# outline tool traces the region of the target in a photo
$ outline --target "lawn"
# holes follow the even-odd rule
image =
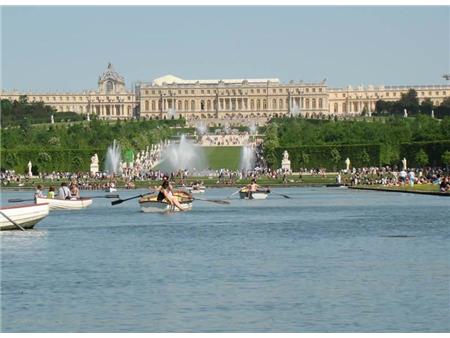
[[[206,159],[207,159],[208,167],[212,169],[219,169],[224,168],[234,170],[238,170],[239,168],[241,147],[201,147],[204,151]]]

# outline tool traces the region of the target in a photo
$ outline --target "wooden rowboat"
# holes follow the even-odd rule
[[[40,197],[36,197],[36,203],[48,203],[49,205],[50,210],[77,210],[89,207],[92,203],[92,199],[91,198],[87,198],[71,199],[65,200],[54,198],[56,199],[51,199]]]
[[[25,229],[31,229],[37,223],[47,216],[49,212],[49,203],[39,203],[37,204],[32,204],[20,205],[5,207],[0,207],[0,230],[20,230],[14,223],[19,225]]]
[[[165,200],[161,201],[157,201],[157,195],[152,195],[148,196],[141,197],[138,201],[142,212],[151,213],[159,213],[176,211],[180,211],[179,208],[170,204]],[[173,193],[178,199],[182,207],[183,211],[192,210],[192,204],[193,200],[191,196],[187,193],[183,191],[177,191]]]
[[[203,193],[205,192],[206,188],[203,186],[188,186],[190,187],[186,187],[186,190],[192,194]]]
[[[270,193],[270,190],[259,190],[255,192],[250,192],[250,195],[248,192],[248,188],[244,187],[246,188],[242,188],[239,192],[239,195],[241,199],[246,199],[263,200],[267,198],[269,193]]]

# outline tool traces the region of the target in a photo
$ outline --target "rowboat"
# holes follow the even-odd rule
[[[55,198],[56,199],[51,199],[43,197],[36,197],[36,203],[48,203],[50,210],[77,210],[89,207],[92,203],[92,199],[90,198],[68,199],[63,200]]]
[[[30,229],[34,227],[34,225],[47,216],[49,212],[49,203],[40,203],[36,204],[32,204],[20,205],[5,207],[0,207],[0,230],[20,230],[14,223],[18,224],[25,229]]]
[[[151,195],[147,196],[141,197],[138,201],[142,212],[151,213],[159,213],[176,211],[180,211],[179,208],[168,203],[166,200],[160,201],[157,200],[157,195]],[[191,196],[187,193],[183,191],[177,191],[173,193],[178,199],[182,207],[183,211],[192,210],[192,204],[193,200]]]
[[[206,189],[204,186],[200,186],[192,185],[194,186],[186,187],[186,191],[187,189],[191,194],[204,193]]]
[[[269,189],[265,190],[258,190],[255,192],[250,192],[250,195],[246,186],[239,191],[239,195],[241,199],[246,199],[263,200],[267,198],[270,191]]]
[[[117,189],[114,187],[109,187],[105,189],[105,192],[109,193],[116,192],[117,192]]]

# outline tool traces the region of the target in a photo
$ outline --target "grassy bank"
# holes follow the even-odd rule
[[[426,194],[450,196],[450,193],[441,193],[440,190],[439,185],[429,184],[421,184],[419,185],[417,184],[412,187],[408,185],[402,186],[394,186],[372,185],[362,185],[354,187],[349,188],[355,189],[368,190],[387,191],[398,192],[409,193]]]

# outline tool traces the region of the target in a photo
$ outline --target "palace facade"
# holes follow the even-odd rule
[[[204,80],[185,80],[171,75],[163,76],[152,81],[138,83],[133,90],[127,90],[124,79],[109,63],[107,69],[99,76],[97,89],[75,93],[61,93],[53,92],[45,93],[11,92],[1,91],[1,99],[18,100],[21,95],[26,95],[30,102],[43,102],[62,112],[71,111],[82,114],[94,114],[103,119],[129,119],[133,118],[164,119],[183,117],[191,124],[201,121],[211,124],[223,123],[234,124],[246,123],[250,120],[260,123],[264,123],[273,117],[288,115],[301,115],[307,117],[317,117],[329,115],[348,116],[355,116],[374,111],[376,102],[381,99],[388,101],[397,100],[412,87],[417,91],[420,102],[428,98],[437,106],[450,95],[450,85],[396,86],[380,86],[329,88],[325,80],[314,83],[297,82],[281,83],[278,78],[262,79],[226,79]]]

